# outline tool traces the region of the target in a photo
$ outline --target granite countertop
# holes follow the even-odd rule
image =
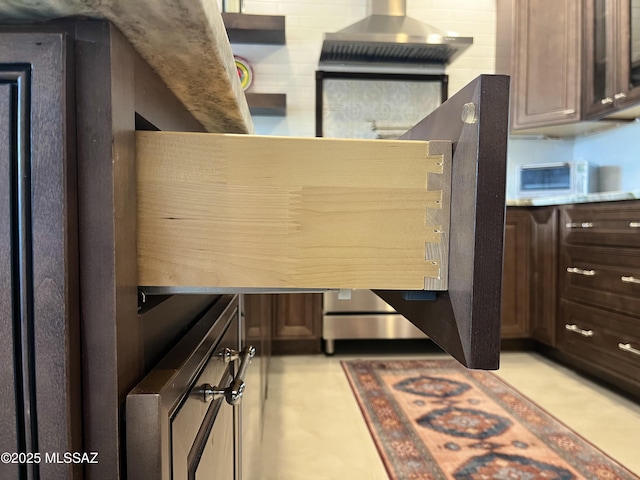
[[[253,133],[253,125],[246,100],[238,78],[233,56],[219,8],[214,0],[0,0],[0,23],[25,23],[40,22],[72,16],[80,16],[109,20],[120,30],[139,53],[159,75],[167,85],[193,115],[209,132],[242,133]]]
[[[608,202],[615,201],[640,199],[640,189],[638,190],[626,191],[604,192],[595,193],[584,195],[570,195],[546,197],[534,198],[512,199],[507,200],[506,206],[542,206],[561,205],[583,203]]]

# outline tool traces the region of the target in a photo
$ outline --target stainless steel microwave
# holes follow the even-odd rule
[[[566,162],[562,163],[551,163],[527,165],[520,166],[519,187],[519,198],[525,198],[546,196],[581,195],[596,192],[598,187],[597,174],[597,167],[585,162]]]

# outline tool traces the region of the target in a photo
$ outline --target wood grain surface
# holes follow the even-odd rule
[[[137,132],[138,284],[145,286],[290,288],[362,288],[425,289],[425,278],[439,278],[448,247],[441,239],[445,224],[428,224],[430,210],[448,210],[442,191],[431,186],[430,174],[441,174],[451,159],[451,144],[446,142],[355,140],[160,132]]]

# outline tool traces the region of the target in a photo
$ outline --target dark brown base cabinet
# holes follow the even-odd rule
[[[557,207],[515,208],[509,207],[506,213],[503,269],[502,312],[502,328],[501,335],[503,339],[526,339],[531,338],[549,346],[555,345],[555,314],[557,263]]]
[[[503,268],[501,338],[505,339],[518,338],[525,338],[529,336],[530,311],[530,283],[531,218],[528,210],[522,209],[508,209],[505,222],[505,230]]]
[[[560,226],[561,234],[559,271],[560,277],[560,297],[558,332],[558,347],[562,357],[581,369],[607,381],[640,398],[640,202],[630,201],[587,205],[574,205],[561,208]]]
[[[218,300],[218,295],[182,295],[150,300],[140,310],[137,287],[135,129],[204,131],[200,125],[118,31],[109,23],[98,21],[69,21],[62,23],[28,26],[8,26],[0,28],[0,136],[0,255],[0,368],[4,387],[0,396],[0,450],[10,452],[98,452],[97,464],[49,463],[0,464],[0,478],[55,479],[59,478],[126,479],[125,397]]]
[[[508,207],[506,216],[503,294],[503,338],[534,339],[541,351],[562,362],[640,399],[640,201],[622,201],[605,203],[542,207]]]
[[[322,340],[322,294],[316,293],[297,293],[293,294],[269,294],[245,295],[245,303],[257,320],[259,311],[261,316],[268,318],[270,345],[270,352],[276,355],[297,354],[315,354],[321,352]]]
[[[547,346],[556,347],[556,332],[558,269],[558,221],[559,213],[557,207],[536,207],[530,209],[531,219],[531,258],[530,293],[531,297],[530,324],[530,332],[533,339]]]

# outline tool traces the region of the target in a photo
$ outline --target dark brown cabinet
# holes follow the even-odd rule
[[[529,336],[530,273],[531,224],[530,215],[527,209],[507,209],[505,225],[503,271],[501,323],[501,338],[525,338]]]
[[[19,36],[0,31],[0,181],[0,288],[0,368],[3,387],[0,396],[0,445],[5,452],[61,452],[82,450],[82,419],[80,415],[68,416],[68,412],[76,411],[81,407],[80,336],[80,307],[78,295],[78,234],[76,177],[75,138],[71,127],[74,119],[65,100],[75,92],[67,72],[70,68],[69,43],[62,34],[32,33]],[[80,465],[4,463],[0,464],[0,478],[71,478],[83,471]]]
[[[637,104],[640,100],[640,0],[585,0],[584,31],[585,84],[584,107],[586,120],[603,117],[631,105]],[[630,116],[622,113],[622,117]],[[636,115],[633,111],[631,116]]]
[[[560,279],[560,304],[558,328],[558,346],[562,356],[576,366],[636,395],[640,394],[640,206],[637,201],[586,205],[575,205],[562,208],[560,220],[561,236],[559,269]]]
[[[244,296],[245,312],[247,335],[247,342],[260,341],[265,354],[262,362],[267,361],[271,353],[276,355],[287,354],[309,354],[320,353],[321,349],[322,323],[322,293],[284,293],[282,294],[261,294]],[[266,368],[265,362],[262,368]]]
[[[556,302],[557,270],[558,214],[557,207],[550,207],[531,207],[525,208],[511,207],[507,209],[504,244],[501,337],[505,339],[520,338],[532,338],[544,345],[555,346]]]
[[[607,123],[585,122],[602,118],[628,120],[638,117],[640,109],[640,0],[568,0],[560,3],[550,0],[534,1],[497,0],[497,30],[496,71],[512,75],[511,128],[514,132],[562,135],[573,135],[607,127]]]
[[[322,323],[322,294],[316,293],[299,293],[297,294],[283,294],[275,296],[274,309],[273,336],[273,354],[304,353],[320,353],[321,349]]]
[[[67,478],[126,479],[125,400],[127,394],[216,302],[218,295],[175,295],[139,309],[136,248],[136,204],[135,129],[202,131],[202,127],[114,26],[104,21],[71,21],[47,25],[5,26],[0,34],[0,175],[4,186],[0,191],[0,284],[4,287],[0,304],[0,368],[6,389],[0,396],[0,441],[3,451],[58,452],[99,452],[98,463],[87,465],[56,463],[0,465],[0,478]]]
[[[237,425],[241,409],[244,423],[244,394],[237,392],[244,388],[245,393],[253,386],[247,377],[252,368],[241,369],[249,357],[246,351],[239,351],[241,332],[239,318],[238,295],[223,295],[158,363],[156,367],[126,396],[127,447],[129,452],[127,478],[133,480],[153,478],[158,480],[205,478],[239,479],[241,451]],[[243,381],[248,384],[248,388],[238,387]]]
[[[530,322],[530,332],[533,339],[541,343],[552,347],[556,345],[556,335],[558,259],[558,207],[551,206],[547,207],[535,207],[530,209],[531,219],[531,258],[530,293],[531,297]]]
[[[525,0],[513,2],[513,47],[511,64],[512,83],[511,128],[515,130],[534,127],[575,122],[581,119],[581,91],[580,87],[582,62],[580,45],[582,12],[580,0],[568,0],[559,3],[553,0]]]
[[[502,339],[529,338],[535,341],[536,348],[562,362],[640,397],[640,201],[622,201],[616,202],[540,207],[508,207],[506,216],[502,303]]]

